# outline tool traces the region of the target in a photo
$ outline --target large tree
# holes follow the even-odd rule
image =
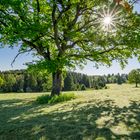
[[[138,87],[138,83],[140,83],[140,69],[135,69],[131,71],[128,76],[128,81],[131,83],[135,83],[135,86]]]
[[[132,13],[133,8],[134,0],[129,0],[129,3],[125,0],[66,0],[0,0],[0,39],[1,45],[10,47],[18,45],[19,49],[19,53],[16,57],[20,54],[32,50],[35,55],[39,56],[40,60],[35,62],[31,65],[40,68],[48,69],[48,71],[52,73],[53,80],[53,84],[52,91],[51,95],[59,95],[61,90],[62,76],[63,71],[68,67],[73,67],[76,65],[80,65],[88,60],[93,61],[97,64],[104,64],[111,65],[112,60],[118,60],[122,65],[127,62],[127,59],[133,55],[138,55],[140,51],[138,44],[140,44],[140,16],[136,13]]]

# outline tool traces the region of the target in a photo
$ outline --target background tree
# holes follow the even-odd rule
[[[76,84],[74,84],[73,77],[71,73],[67,73],[66,78],[64,80],[64,86],[63,90],[66,91],[71,91],[75,90],[76,86],[75,88]]]
[[[29,78],[29,74],[25,71],[24,76],[24,83],[23,88],[24,92],[26,92],[31,91]]]
[[[84,74],[82,77],[82,82],[85,86],[86,87],[90,87],[90,83],[89,78],[88,76]]]
[[[132,13],[132,5],[133,1],[129,0],[128,4],[126,0],[121,0],[121,2],[117,2],[113,0],[99,0],[101,1],[93,0],[51,0],[5,0],[0,0],[0,42],[5,46],[9,45],[9,47],[18,45],[19,49],[19,54],[15,57],[16,59],[18,55],[32,50],[35,54],[39,56],[40,60],[33,63],[30,67],[47,69],[52,75],[52,90],[51,95],[59,95],[62,87],[62,74],[64,70],[68,67],[72,67],[80,65],[85,64],[86,60],[94,61],[97,64],[104,64],[111,65],[112,60],[116,59],[123,65],[127,62],[126,60],[133,55],[139,55],[140,33],[139,34],[140,27],[139,25],[140,21],[140,17],[137,13]],[[110,20],[107,20],[108,16]]]
[[[42,74],[43,78],[43,91],[51,91],[52,85],[52,78],[50,74],[44,73]]]
[[[4,81],[2,77],[0,75],[0,90],[1,92],[1,88],[4,83]]]
[[[6,74],[4,75],[5,77],[4,78],[6,82],[4,82],[3,88],[4,92],[12,92],[15,84],[16,83],[16,79],[14,75],[12,74]]]
[[[33,71],[21,70],[9,70],[11,71],[6,71],[0,72],[0,76],[2,80],[0,82],[1,87],[0,90],[2,92],[43,92],[50,91],[52,86],[52,79],[51,74],[46,71],[42,70],[38,71],[32,70]],[[128,79],[128,78],[127,74],[119,74],[115,75],[116,74],[112,74],[100,76],[93,75],[95,76],[89,76],[84,74],[73,72],[67,71],[69,72],[65,73],[63,87],[62,91],[70,91],[87,89],[98,89],[105,88],[106,86],[106,84],[113,83],[117,83],[117,79],[118,75],[121,79],[122,84],[123,83],[126,83]],[[11,85],[9,82],[9,80],[14,81]],[[85,85],[86,82],[89,82],[90,83]],[[8,84],[8,89],[7,87]]]
[[[116,77],[117,79],[117,84],[121,85],[123,82],[121,75],[118,73]]]
[[[14,74],[16,78],[16,81],[14,85],[13,86],[13,91],[11,92],[23,92],[24,80],[24,75],[22,74],[15,74],[17,73]]]
[[[86,90],[86,87],[83,83],[81,86],[81,90]]]
[[[106,80],[104,76],[97,76],[94,78],[93,87],[95,89],[101,89],[105,87],[106,85]]]
[[[32,91],[36,91],[37,85],[37,79],[36,81],[37,77],[36,74],[31,74],[33,73],[29,74],[29,78],[30,86]]]
[[[136,87],[138,87],[138,83],[140,83],[140,69],[135,69],[137,70],[133,70],[129,73],[128,78],[129,82],[131,83],[135,83],[136,85]]]

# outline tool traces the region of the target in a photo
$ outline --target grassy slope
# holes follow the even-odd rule
[[[135,88],[131,85],[124,85],[120,86],[116,85],[111,85],[110,89],[103,90],[93,91],[75,92],[80,97],[71,101],[57,104],[53,105],[38,105],[33,102],[40,93],[31,94],[0,94],[0,140],[49,140],[86,140],[103,140],[120,139],[124,140],[135,139],[135,140],[140,139],[140,88]]]

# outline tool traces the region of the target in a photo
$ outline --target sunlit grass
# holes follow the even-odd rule
[[[45,93],[8,94],[0,94],[0,140],[26,140],[58,140],[95,140],[102,139],[106,140],[119,139],[132,139],[138,140],[140,136],[140,88],[136,88],[132,85],[108,85],[109,89],[97,90],[93,90],[72,92],[79,97],[73,100],[61,103],[50,105],[39,105],[35,103],[36,98]]]
[[[55,95],[57,96],[45,95],[45,94],[38,97],[37,96],[36,103],[41,104],[54,104],[67,101],[77,98],[76,97],[74,93],[66,93],[64,94],[60,94],[59,96]]]

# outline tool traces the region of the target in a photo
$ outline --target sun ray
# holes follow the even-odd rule
[[[113,9],[112,7],[111,9],[111,6],[103,7],[102,12],[100,11],[98,15],[100,15],[97,17],[99,17],[97,21],[95,22],[100,24],[99,27],[102,27],[100,28],[108,32],[113,31],[114,33],[114,31],[117,27],[116,25],[119,21],[121,18],[120,14],[121,12],[117,6],[116,4]]]
[[[122,12],[116,3],[113,8],[111,3],[110,5],[104,6],[103,6],[101,10],[100,8],[98,12],[97,10],[96,21],[92,24],[97,25],[96,30],[98,26],[100,28],[98,29],[104,30],[106,32],[110,32],[114,33],[117,30],[118,26],[117,26],[120,21],[122,18],[123,17],[119,14]]]

